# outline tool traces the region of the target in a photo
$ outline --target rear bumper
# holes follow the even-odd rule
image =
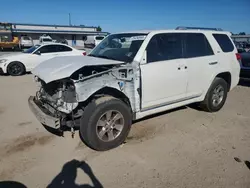
[[[240,74],[240,78],[250,78],[250,69],[241,69]]]
[[[36,102],[35,103],[35,98],[34,96],[30,96],[28,100],[29,107],[30,109],[41,124],[45,125],[54,129],[58,129],[60,126],[60,119],[52,116],[49,114],[45,112],[46,111],[42,109],[44,108]]]

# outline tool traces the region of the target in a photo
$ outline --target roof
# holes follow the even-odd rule
[[[135,31],[121,32],[115,34],[128,33],[135,33],[142,34],[157,33],[173,32],[174,33],[190,33],[194,32],[203,33],[223,33],[230,34],[230,32],[229,31],[225,31],[203,30],[194,29],[184,30],[168,29],[164,30],[137,30]]]
[[[53,24],[55,25],[51,24],[38,24],[24,23],[12,23],[12,25],[19,25],[34,26],[41,26],[56,27],[65,27],[80,28],[98,28],[94,26],[90,26],[78,25],[80,26],[72,25],[61,25]]]
[[[22,29],[12,29],[13,32],[20,33],[48,33],[53,34],[51,33],[58,34],[108,34],[108,32],[104,32],[90,31],[73,31],[67,30],[69,31],[65,30],[67,31],[61,30],[38,30]]]

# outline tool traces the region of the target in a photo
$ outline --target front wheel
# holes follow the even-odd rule
[[[82,140],[86,145],[95,150],[99,151],[103,151],[111,149],[117,147],[124,142],[130,130],[132,122],[132,114],[129,106],[122,101],[116,98],[110,96],[106,96],[97,99],[93,101],[84,109],[84,113],[81,119],[80,124],[80,136]]]
[[[13,62],[9,64],[7,68],[7,71],[9,75],[14,76],[19,76],[24,74],[25,72],[25,68],[23,64],[19,62]]]
[[[206,111],[211,112],[216,112],[218,111],[223,107],[227,97],[228,88],[228,84],[227,83],[224,79],[220,78],[215,78],[215,79],[209,89],[204,100],[201,104],[201,108]]]

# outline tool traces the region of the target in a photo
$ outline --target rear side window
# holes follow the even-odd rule
[[[234,47],[231,41],[227,35],[225,34],[213,34],[213,38],[214,37],[221,48],[223,52],[232,52],[234,49]]]
[[[60,45],[58,45],[58,52],[61,52],[72,51],[72,49],[66,46]]]
[[[204,34],[200,33],[186,33],[185,38],[185,56],[186,58],[190,58],[206,56],[212,55],[214,54],[212,49],[207,39]]]
[[[147,63],[161,61],[167,60],[178,59],[183,57],[183,55],[182,50],[183,52],[182,43],[182,38],[181,34],[177,33],[169,33],[165,34],[158,34],[152,37],[147,47]]]

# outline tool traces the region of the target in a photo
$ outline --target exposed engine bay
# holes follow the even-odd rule
[[[99,91],[103,89],[104,92],[106,88],[112,88],[123,92],[125,96],[128,96],[132,109],[136,108],[135,107],[134,91],[135,91],[133,80],[134,80],[134,70],[132,66],[125,65],[113,66],[115,65],[103,66],[87,66],[80,69],[75,72],[68,78],[57,80],[47,83],[35,76],[35,79],[39,86],[39,89],[36,93],[36,99],[48,113],[57,118],[61,119],[61,126],[65,125],[72,128],[77,124],[76,122],[82,115],[84,111],[84,105],[85,101],[89,99],[93,95],[94,95]],[[98,95],[104,95],[101,91]]]

